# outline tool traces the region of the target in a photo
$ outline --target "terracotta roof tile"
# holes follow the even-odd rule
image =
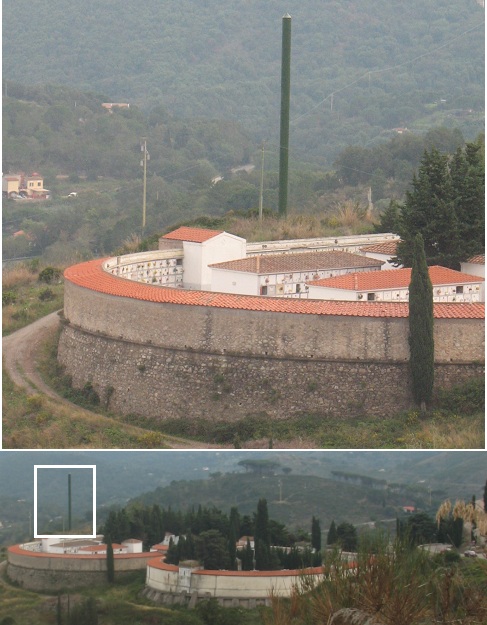
[[[220,230],[212,230],[182,226],[177,229],[163,236],[162,238],[172,240],[201,243],[206,241],[224,232]]]
[[[219,293],[215,292],[195,291],[149,285],[113,276],[103,270],[102,265],[107,259],[97,259],[72,266],[66,269],[64,275],[66,280],[80,287],[109,295],[159,303],[178,304],[270,312],[343,316],[378,317],[392,317],[403,318],[408,317],[408,304],[391,302],[351,302],[279,298]],[[434,309],[436,318],[459,318],[484,319],[484,304],[458,303],[435,304]]]
[[[467,260],[468,263],[476,264],[480,264],[485,265],[485,255],[477,255],[472,257]]]
[[[357,272],[331,278],[309,281],[308,284],[321,287],[327,287],[347,290],[364,291],[401,288],[408,288],[411,280],[411,268],[404,268],[395,270],[381,271]],[[447,268],[439,266],[432,266],[428,268],[431,281],[434,286],[454,284],[463,284],[484,282],[483,278],[467,274]]]
[[[396,256],[398,240],[393,241],[387,241],[380,243],[368,245],[361,248],[360,247],[360,251],[365,252],[375,253],[393,256]]]
[[[204,569],[193,571],[193,574],[197,575],[226,576],[249,577],[272,577],[295,576],[299,576],[303,574],[318,575],[323,573],[323,567],[312,567],[314,568],[300,569],[261,571],[255,570],[247,571],[213,570],[204,570]],[[178,572],[179,571],[179,567],[175,565],[167,564],[159,558],[148,561],[147,566],[162,570]]]
[[[208,265],[212,268],[223,269],[260,274],[267,274],[293,272],[313,272],[337,269],[367,267],[381,267],[384,262],[348,252],[336,251],[316,251],[312,252],[301,252],[255,256]]]
[[[22,548],[18,543],[17,545],[12,545],[7,548],[8,552],[15,554],[32,557],[39,558],[68,559],[95,559],[97,560],[106,559],[106,554],[87,554],[71,553],[67,554],[39,552],[30,551]],[[155,553],[153,552],[143,552],[141,553],[130,553],[114,554],[115,560],[128,559],[132,559],[143,558],[149,560],[153,560]]]

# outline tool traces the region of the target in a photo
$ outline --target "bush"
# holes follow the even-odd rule
[[[55,295],[53,291],[48,287],[45,288],[39,292],[38,297],[40,301],[52,301],[55,297]]]
[[[17,298],[17,294],[13,291],[6,291],[2,293],[2,306],[4,306],[12,304],[16,302]]]
[[[61,276],[61,270],[57,268],[49,266],[45,268],[39,273],[38,280],[45,283],[50,284],[57,280],[59,280]]]
[[[439,389],[437,396],[437,406],[441,409],[458,414],[469,415],[484,411],[485,401],[485,382],[483,378],[472,379],[461,385],[456,386],[450,389]]]

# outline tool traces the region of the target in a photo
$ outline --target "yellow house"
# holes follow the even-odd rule
[[[26,188],[27,192],[30,197],[35,196],[45,191],[43,187],[43,177],[36,173],[34,173],[26,177]]]
[[[7,175],[2,177],[2,192],[8,196],[13,193],[18,194],[20,189],[21,178],[21,174],[15,174],[11,175]]]

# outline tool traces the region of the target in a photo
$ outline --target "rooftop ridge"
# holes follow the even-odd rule
[[[409,314],[408,304],[395,302],[354,302],[283,298],[277,298],[265,296],[241,295],[204,291],[188,291],[176,288],[157,286],[132,281],[109,274],[103,270],[103,264],[109,258],[102,258],[81,263],[67,268],[64,273],[65,280],[79,287],[112,296],[129,298],[147,302],[246,310],[265,312],[362,317],[384,317],[407,318]],[[434,318],[469,319],[483,319],[485,315],[485,305],[481,303],[434,303]]]

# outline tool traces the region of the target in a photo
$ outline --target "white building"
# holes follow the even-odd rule
[[[485,255],[477,255],[470,258],[465,262],[461,262],[461,271],[468,274],[481,277],[485,279]],[[481,301],[485,301],[485,284],[486,283],[482,282],[481,291]]]
[[[208,266],[212,263],[217,263],[244,257],[246,253],[246,240],[242,238],[223,231],[212,230],[197,228],[181,227],[159,238],[159,250],[168,250],[179,249],[183,251],[184,277],[184,287],[190,289],[211,290],[211,271]]]
[[[383,261],[374,260],[361,255],[338,251],[321,251],[317,252],[298,252],[292,253],[259,255],[209,265],[212,271],[211,284],[211,291],[248,295],[265,295],[277,297],[308,297],[307,284],[312,280],[343,275],[350,272],[371,271],[380,271]]]
[[[383,261],[382,270],[396,269],[400,266],[394,266],[392,259],[397,255],[397,244],[400,240],[385,241],[365,246],[360,248],[360,252],[367,257]]]
[[[347,301],[382,301],[407,302],[409,298],[409,286],[411,279],[411,269],[405,268],[393,271],[354,273],[327,279],[315,280],[308,283],[310,299],[336,300]],[[433,301],[438,302],[481,302],[483,278],[462,273],[451,269],[438,266],[433,266],[428,269],[433,288]]]

